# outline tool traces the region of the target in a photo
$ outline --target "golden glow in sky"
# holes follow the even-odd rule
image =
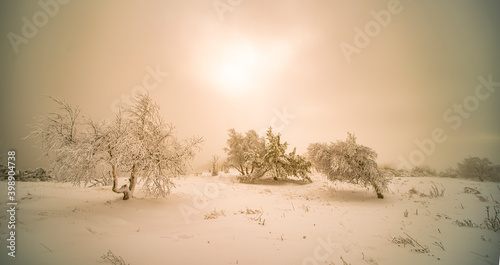
[[[159,105],[165,119],[175,125],[181,135],[199,134],[207,140],[195,163],[201,165],[215,155],[224,156],[228,128],[234,128],[238,131],[267,129],[270,125],[283,126],[282,135],[300,153],[305,152],[309,143],[343,140],[348,131],[356,134],[360,143],[376,150],[382,163],[399,163],[399,156],[407,157],[419,147],[414,142],[428,139],[435,128],[448,129],[446,142],[436,146],[434,154],[426,157],[426,165],[442,169],[451,166],[469,156],[488,157],[496,164],[500,163],[500,124],[498,118],[500,99],[498,92],[480,103],[475,111],[466,118],[457,114],[463,122],[458,129],[449,128],[442,114],[474,96],[479,77],[491,76],[492,82],[500,82],[500,36],[499,1],[408,1],[241,1],[216,1],[228,4],[222,20],[212,1],[69,1],[43,24],[28,26],[25,17],[31,21],[46,11],[35,1],[0,1],[0,10],[4,12],[0,26],[2,59],[0,63],[0,123],[3,127],[0,137],[0,149],[18,148],[20,161],[27,167],[46,166],[36,159],[42,154],[34,147],[36,143],[21,139],[29,133],[33,117],[57,110],[43,95],[49,95],[81,107],[83,113],[97,120],[113,118],[115,102],[126,102],[140,88],[147,91]],[[356,48],[348,59],[341,48],[346,43]],[[387,16],[388,3],[399,2],[398,11]],[[19,36],[13,47],[11,35]]]
[[[219,66],[215,68],[216,72],[214,76],[217,85],[226,92],[234,93],[248,90],[254,83],[254,78],[256,78],[257,68],[257,62],[258,58],[257,51],[249,45],[244,45],[240,46],[229,47],[222,58]]]

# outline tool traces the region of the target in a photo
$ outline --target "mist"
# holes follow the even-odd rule
[[[212,155],[224,156],[228,129],[264,131],[271,126],[301,154],[310,143],[343,140],[350,131],[357,136],[359,143],[373,148],[378,154],[378,162],[397,167],[427,165],[441,170],[469,156],[487,157],[496,164],[500,163],[500,98],[497,91],[500,86],[500,36],[497,31],[500,25],[499,1],[379,1],[361,2],[337,1],[234,1],[234,5],[221,5],[214,1],[60,1],[50,6],[35,2],[1,1],[2,36],[0,69],[1,153],[16,149],[18,167],[29,168],[47,165],[33,139],[23,140],[29,133],[33,117],[58,110],[48,95],[81,107],[83,114],[97,120],[112,119],[121,105],[128,104],[136,93],[147,92],[160,107],[165,120],[174,124],[179,138],[200,135],[205,139],[202,150],[193,163],[194,170],[207,170],[205,166]]]

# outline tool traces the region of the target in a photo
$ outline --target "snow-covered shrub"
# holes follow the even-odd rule
[[[21,171],[21,173],[17,178],[17,180],[22,181],[49,181],[52,179],[50,175],[45,169],[41,168],[37,168],[33,170],[30,169]]]
[[[227,146],[223,150],[227,153],[226,164],[227,166],[235,169],[243,176],[248,176],[254,173],[259,159],[264,155],[265,149],[265,142],[264,138],[258,136],[258,135],[254,130],[250,130],[244,135],[235,131],[235,129],[229,129],[229,137],[227,141]]]
[[[147,195],[164,196],[169,193],[172,186],[172,178],[184,173],[184,168],[200,147],[203,138],[197,137],[183,140],[179,140],[174,134],[174,127],[165,123],[159,113],[159,106],[147,95],[140,95],[135,98],[134,105],[126,107],[120,111],[113,122],[94,123],[90,118],[81,117],[79,108],[59,100],[53,99],[60,106],[61,113],[53,113],[39,118],[38,122],[33,125],[33,130],[29,137],[36,138],[47,156],[52,159],[51,168],[58,180],[72,182],[76,185],[82,184],[86,185],[96,179],[98,167],[109,167],[113,181],[112,191],[123,194],[123,200],[132,198],[138,180],[143,182],[143,190]],[[128,183],[118,187],[118,177],[122,174],[128,174]]]
[[[218,161],[219,163],[219,157],[217,155],[213,155],[211,160],[210,161],[210,165],[211,167],[210,172],[212,176],[218,176],[219,172],[219,166]]]
[[[16,181],[20,181],[33,182],[41,181],[43,182],[52,180],[52,176],[43,168],[37,168],[33,170],[32,169],[22,170],[17,170],[15,178],[16,178]],[[8,174],[9,170],[7,166],[3,165],[0,164],[0,180],[7,180],[8,178]]]
[[[378,167],[379,169],[379,171],[382,175],[383,176],[387,178],[395,178],[406,177],[410,177],[414,176],[411,172],[403,168],[399,169],[396,169],[388,165],[383,165]]]
[[[252,130],[248,131],[245,136],[237,132],[233,129],[229,130],[229,138],[227,142],[228,147],[224,148],[228,155],[227,162],[234,168],[238,170],[241,174],[240,180],[245,181],[252,181],[265,175],[271,175],[275,180],[286,179],[291,176],[304,180],[311,181],[307,174],[310,173],[311,163],[307,161],[304,157],[297,155],[295,149],[291,152],[287,154],[288,142],[281,143],[281,134],[274,135],[270,127],[266,134],[266,138],[260,137]]]
[[[444,170],[439,172],[439,177],[448,178],[457,178],[458,176],[458,171],[456,169],[449,167]]]
[[[416,166],[418,167],[414,167],[411,171],[412,176],[417,177],[422,177],[437,176],[437,172],[433,169],[432,169],[428,166]]]
[[[309,145],[308,150],[308,155],[314,166],[318,171],[323,173],[332,181],[338,180],[361,185],[368,187],[373,187],[378,197],[382,199],[383,195],[382,192],[387,188],[387,179],[380,173],[376,162],[377,154],[373,149],[356,143],[356,137],[349,132],[346,141],[338,141],[334,143],[314,143]]]
[[[471,179],[475,179],[481,181],[487,180],[494,181],[500,181],[500,167],[493,164],[490,160],[486,158],[472,157],[467,157],[462,162],[457,164],[458,168],[458,175],[463,178]]]
[[[500,165],[494,165],[491,170],[490,181],[499,182],[500,182]]]
[[[304,180],[311,181],[307,174],[310,173],[311,163],[301,156],[296,154],[296,148],[288,154],[285,153],[288,147],[288,142],[281,143],[281,134],[274,135],[270,127],[266,134],[267,138],[266,137],[265,153],[260,168],[264,169],[264,171],[269,172],[272,177],[277,180],[280,179],[287,179],[290,175]]]
[[[312,163],[306,160],[306,158],[300,155],[296,155],[296,148],[294,148],[294,150],[288,154],[287,153],[288,166],[286,170],[288,176],[293,176],[310,182],[312,181],[308,175],[310,172],[311,174]]]

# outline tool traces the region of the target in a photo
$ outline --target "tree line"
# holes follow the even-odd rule
[[[64,101],[52,98],[59,108],[58,112],[38,117],[28,138],[36,139],[44,153],[51,161],[49,170],[55,174],[57,180],[85,186],[94,183],[112,184],[112,192],[123,194],[123,200],[132,198],[138,183],[142,183],[141,188],[146,195],[163,196],[169,194],[174,185],[173,178],[186,173],[186,168],[199,151],[204,140],[198,136],[180,139],[176,136],[173,125],[166,123],[159,113],[159,106],[147,95],[137,95],[134,105],[123,106],[113,120],[97,123],[90,118],[82,115],[80,109]],[[313,169],[325,175],[330,181],[342,181],[361,185],[373,189],[378,198],[384,199],[383,192],[387,190],[388,176],[400,176],[405,172],[384,167],[380,168],[376,162],[377,154],[372,148],[357,144],[355,134],[347,133],[347,139],[329,143],[310,143],[304,156],[297,154],[296,147],[288,152],[289,143],[283,140],[281,134],[275,134],[270,127],[265,136],[259,136],[254,129],[241,134],[234,129],[229,129],[228,133],[227,146],[223,149],[226,153],[225,166],[238,170],[240,182],[252,182],[265,176],[278,180],[294,178],[307,182],[311,182],[309,175]],[[449,168],[438,176],[476,178],[481,180],[500,181],[500,166],[492,164],[489,160],[470,157],[459,163],[457,169]],[[412,175],[439,175],[427,167],[417,167],[412,170]],[[218,156],[213,156],[211,162],[211,173],[215,176],[218,172]],[[120,178],[125,176],[128,180],[120,185]]]

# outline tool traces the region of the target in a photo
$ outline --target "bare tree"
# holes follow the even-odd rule
[[[109,167],[113,183],[112,191],[123,194],[123,199],[127,200],[133,196],[137,184],[141,181],[143,190],[147,195],[164,196],[168,194],[173,185],[172,178],[184,173],[185,168],[198,151],[203,140],[199,137],[194,137],[183,140],[178,140],[174,133],[174,126],[165,123],[159,113],[159,106],[153,102],[148,95],[138,95],[135,100],[135,104],[127,107],[120,111],[113,122],[97,124],[89,118],[81,118],[79,108],[73,107],[65,102],[53,99],[61,107],[62,114],[52,113],[39,119],[29,137],[37,138],[46,155],[54,158],[51,164],[51,168],[62,181],[70,181],[77,185],[82,183],[86,185],[90,180],[94,179],[98,165]],[[121,174],[128,174],[128,183],[118,187],[119,178]]]
[[[382,192],[386,189],[387,181],[379,172],[376,160],[377,154],[373,149],[356,143],[356,137],[349,132],[346,141],[339,141],[330,144],[322,143],[314,143],[309,145],[308,150],[308,155],[314,166],[318,171],[327,175],[328,179],[333,180],[339,180],[362,185],[366,187],[371,185],[374,189],[378,198],[384,199]]]
[[[211,175],[214,176],[218,176],[219,172],[219,157],[217,155],[213,155],[211,161],[210,159],[211,171]]]

